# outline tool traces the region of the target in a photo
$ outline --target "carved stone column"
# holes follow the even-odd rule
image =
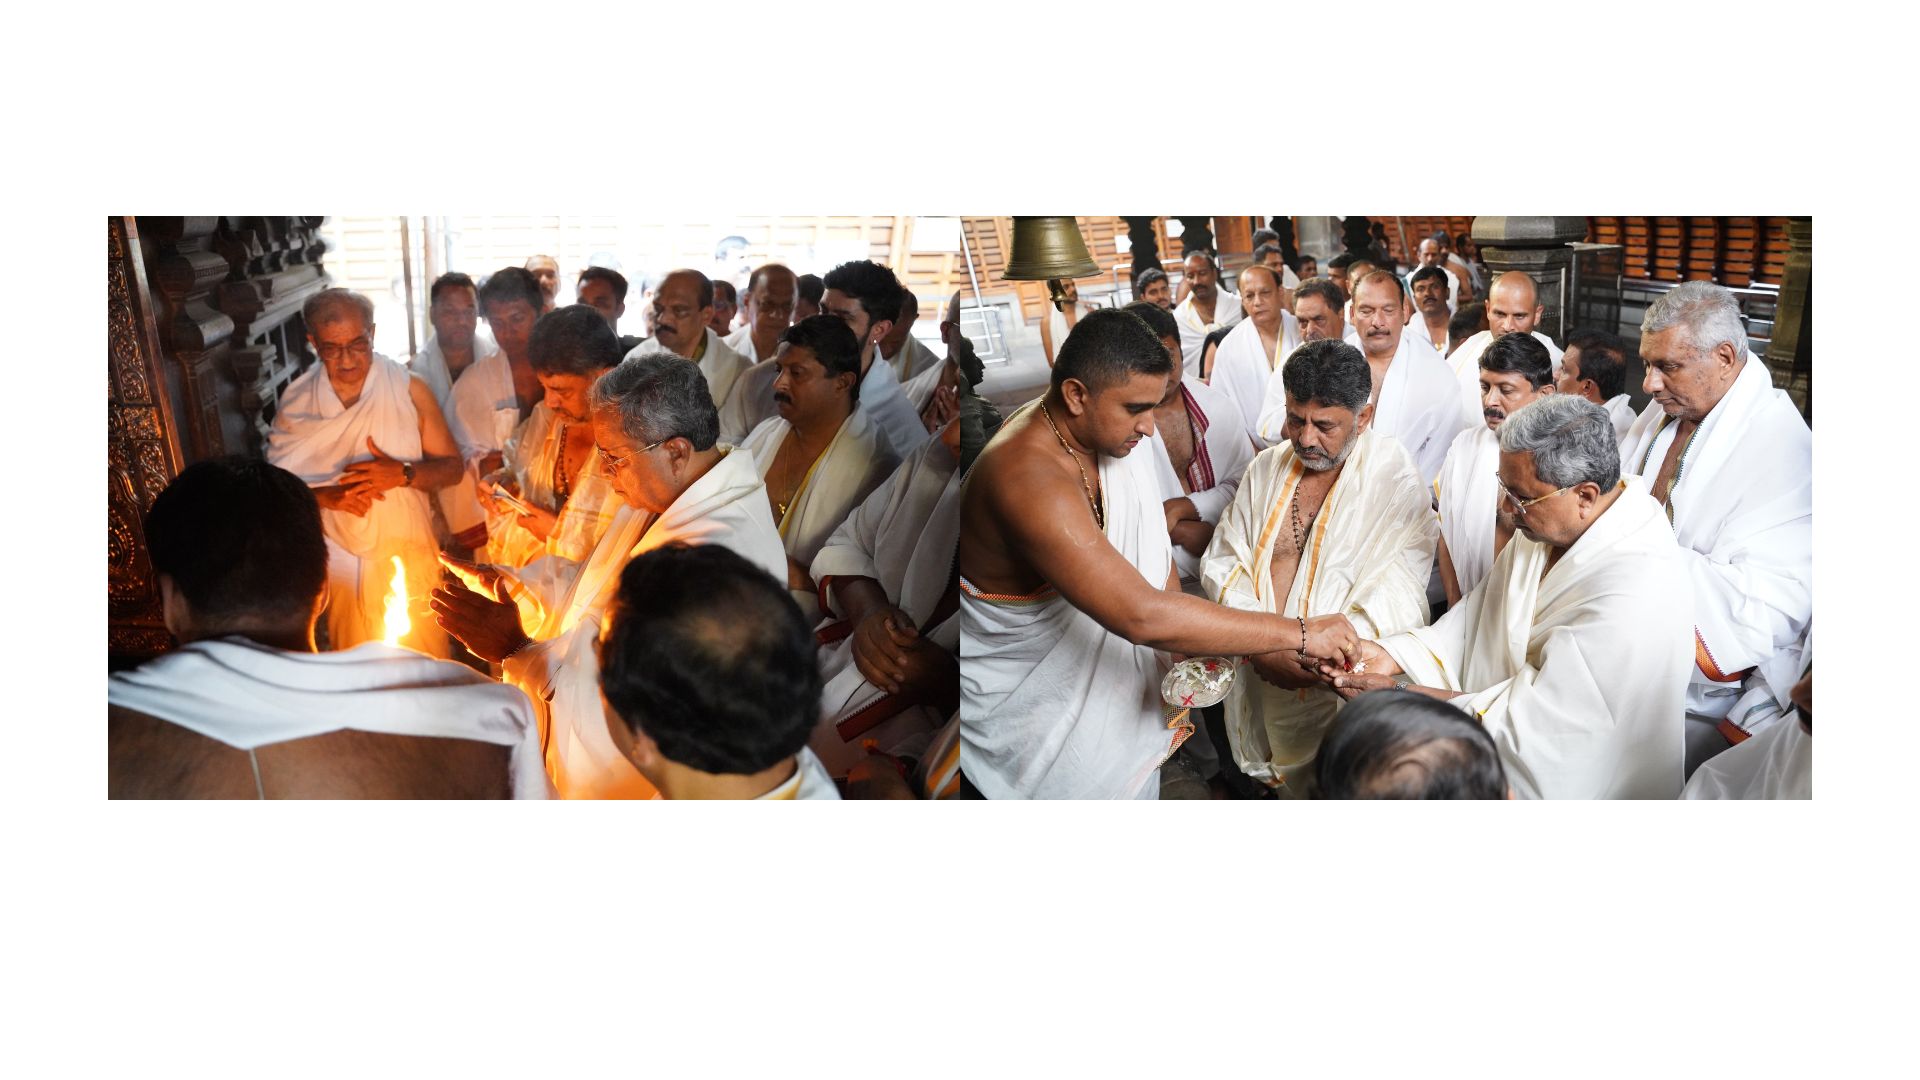
[[[1810,304],[1811,262],[1811,218],[1789,218],[1787,222],[1789,249],[1777,303],[1773,333],[1765,358],[1775,386],[1786,390],[1811,425],[1811,327]]]
[[[149,560],[141,519],[155,498],[182,468],[183,459],[171,402],[163,376],[155,315],[146,302],[147,291],[134,218],[108,218],[109,376],[108,448],[109,668],[128,667],[168,649],[172,640],[164,626],[158,589]]]
[[[1181,222],[1183,231],[1181,236],[1182,258],[1195,251],[1213,251],[1215,247],[1211,216],[1201,217],[1185,216],[1174,219]]]
[[[1470,234],[1480,249],[1490,280],[1508,271],[1521,271],[1533,278],[1543,312],[1539,330],[1564,347],[1567,331],[1565,316],[1572,263],[1570,244],[1584,240],[1589,226],[1585,217],[1528,216],[1524,217],[1481,217],[1475,217]]]

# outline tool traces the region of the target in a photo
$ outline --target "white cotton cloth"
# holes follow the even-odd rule
[[[775,359],[769,358],[756,363],[736,379],[726,403],[719,410],[720,440],[736,446],[761,423],[777,414],[777,403],[774,398],[774,385],[779,373]]]
[[[1552,548],[1516,532],[1479,586],[1432,625],[1380,641],[1413,683],[1457,691],[1454,703],[1480,718],[1495,742],[1513,790],[1521,798],[1675,798],[1684,786],[1684,700],[1692,657],[1687,574],[1664,514],[1638,477],[1626,479],[1616,500],[1543,576]]]
[[[1336,613],[1345,615],[1361,637],[1376,638],[1426,625],[1426,586],[1437,533],[1424,486],[1409,455],[1396,441],[1362,431],[1316,519],[1284,599],[1272,576],[1273,550],[1287,526],[1286,515],[1305,471],[1288,442],[1258,454],[1214,535],[1201,567],[1206,597],[1230,608],[1310,618]],[[1313,764],[1323,734],[1342,704],[1331,689],[1281,690],[1260,679],[1249,666],[1241,668],[1225,702],[1227,731],[1236,763],[1246,774],[1299,795],[1310,789]]]
[[[1282,363],[1301,343],[1298,322],[1290,313],[1283,312],[1274,350],[1270,355],[1266,350],[1257,327],[1251,319],[1243,319],[1218,346],[1213,370],[1208,385],[1233,402],[1240,417],[1244,434],[1261,450],[1280,441],[1277,435],[1263,431],[1259,423],[1271,384],[1279,384]]]
[[[835,436],[806,473],[784,516],[775,522],[788,556],[803,567],[809,567],[819,550],[861,502],[891,474],[898,462],[865,414],[855,407],[837,430]],[[788,422],[777,414],[758,426],[741,445],[740,450],[751,455],[763,483],[779,451],[793,430]],[[814,590],[789,590],[810,625],[820,618],[820,607]]]
[[[1706,718],[1750,722],[1733,714],[1735,703],[1762,679],[1781,698],[1796,679],[1811,614],[1812,534],[1811,433],[1786,392],[1774,388],[1764,363],[1750,355],[1729,390],[1696,430],[1670,497],[1671,520],[1693,588],[1693,621],[1700,643],[1725,676],[1756,668],[1740,683],[1714,681],[1696,667],[1689,684],[1687,712]],[[1654,480],[1678,426],[1652,401],[1627,433],[1622,448],[1622,471]],[[1769,721],[1779,713],[1766,712],[1755,716]]]
[[[432,617],[426,598],[440,578],[430,504],[425,490],[397,486],[373,502],[365,516],[325,508],[319,512],[328,550],[329,603],[326,618],[331,649],[343,649],[384,636],[385,604],[394,576],[393,557],[403,560],[412,629],[402,643],[433,656],[447,656],[449,642]],[[350,409],[342,404],[321,364],[315,364],[284,390],[267,439],[266,458],[313,487],[333,485],[349,465],[374,460],[368,438],[387,456],[414,463],[423,459],[419,416],[410,395],[412,376],[403,365],[374,353],[358,399]]]
[[[812,561],[812,575],[822,583],[821,596],[831,601],[828,577],[865,577],[877,582],[890,601],[912,620],[924,639],[958,655],[959,627],[957,613],[929,625],[955,573],[960,513],[960,477],[957,460],[937,438],[900,465],[836,530]],[[882,752],[917,757],[945,718],[925,706],[904,710],[851,744],[839,736],[835,725],[879,702],[886,694],[865,680],[854,662],[850,635],[818,648],[823,681],[822,720],[809,742],[833,776],[842,776],[860,756],[860,743],[871,738]],[[836,615],[830,612],[822,630],[838,622]]]
[[[436,335],[430,337],[425,346],[410,362],[411,371],[423,378],[431,389],[451,432],[455,431],[454,418],[455,413],[454,390],[457,383],[449,369]],[[459,534],[484,523],[486,518],[473,484],[464,480],[438,490],[435,497],[449,532]],[[489,336],[476,332],[473,345],[475,361],[460,373],[463,380],[485,357],[498,352],[498,347]]]
[[[1629,394],[1622,393],[1607,400],[1602,406],[1607,412],[1614,426],[1617,439],[1624,443],[1627,432],[1637,418],[1637,414],[1631,407]]]
[[[1198,372],[1206,336],[1215,329],[1233,325],[1242,319],[1243,311],[1238,296],[1218,287],[1215,303],[1214,317],[1211,322],[1204,321],[1194,306],[1194,299],[1191,293],[1172,310],[1180,329],[1180,338],[1185,369]]]
[[[1462,431],[1454,438],[1433,489],[1438,512],[1440,534],[1445,542],[1462,597],[1466,595],[1486,576],[1493,563],[1499,492],[1496,480],[1500,457],[1498,434],[1483,423]]]
[[[549,797],[530,704],[522,692],[496,683],[461,664],[427,657],[411,650],[369,641],[346,651],[311,653],[277,649],[237,636],[192,642],[108,679],[109,703],[161,719],[242,750],[347,730],[394,735],[463,739],[511,747],[510,778],[514,798],[537,799]]]
[[[733,390],[735,382],[753,363],[729,347],[710,326],[704,330],[704,348],[696,363],[708,386],[711,399],[717,409],[722,407]],[[649,355],[679,355],[660,343],[657,337],[648,337],[626,353],[623,360]]]
[[[1157,798],[1157,770],[1192,728],[1167,722],[1159,685],[1169,666],[1168,656],[1108,632],[1049,587],[1030,597],[997,597],[979,592],[961,579],[961,709],[962,767],[969,780],[988,798]],[[1155,588],[1165,588],[1171,567],[1171,550],[1152,461],[1136,451],[1120,458],[1102,457],[1099,464],[1108,542]]]
[[[879,358],[894,368],[897,380],[904,388],[929,370],[937,370],[943,362],[942,358],[935,354],[921,341],[909,334],[901,349],[891,357],[883,356]]]

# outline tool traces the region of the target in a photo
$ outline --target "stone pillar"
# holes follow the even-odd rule
[[[1122,217],[1128,228],[1131,268],[1131,275],[1135,278],[1146,269],[1162,269],[1154,228],[1156,217]]]
[[[1183,231],[1181,238],[1182,258],[1195,251],[1213,252],[1215,248],[1211,217],[1179,216],[1175,218],[1182,223]]]
[[[1534,279],[1543,313],[1538,329],[1564,348],[1568,328],[1565,324],[1567,297],[1572,267],[1572,249],[1567,245],[1584,240],[1589,226],[1585,217],[1555,217],[1545,216],[1491,217],[1475,217],[1471,231],[1489,275],[1489,287],[1496,276],[1509,271],[1522,271]]]
[[[1785,389],[1811,424],[1811,330],[1810,321],[1811,239],[1811,218],[1789,218],[1787,224],[1789,247],[1777,304],[1772,338],[1764,359],[1771,373],[1774,386]]]

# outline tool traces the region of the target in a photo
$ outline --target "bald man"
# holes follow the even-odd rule
[[[1536,330],[1544,310],[1538,299],[1536,283],[1527,273],[1511,270],[1496,278],[1490,288],[1486,307],[1489,329],[1471,336],[1446,358],[1461,389],[1464,407],[1475,416],[1480,411],[1479,358],[1486,348],[1496,337],[1515,332],[1529,332],[1546,347],[1552,360],[1555,380],[1559,377],[1563,351],[1546,335]]]

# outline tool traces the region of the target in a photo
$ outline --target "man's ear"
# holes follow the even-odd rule
[[[191,626],[191,610],[184,597],[179,591],[173,579],[168,574],[160,573],[157,578],[162,600],[163,622],[166,628],[177,640],[185,641],[187,628]]]
[[[891,331],[894,325],[894,319],[882,319],[871,323],[868,332],[869,343],[876,344],[887,336]]]
[[[1356,434],[1363,432],[1369,428],[1373,420],[1375,412],[1375,407],[1371,402],[1367,402],[1356,415]]]
[[[1069,415],[1078,416],[1090,411],[1092,394],[1085,384],[1076,378],[1069,378],[1062,381],[1061,394]]]

